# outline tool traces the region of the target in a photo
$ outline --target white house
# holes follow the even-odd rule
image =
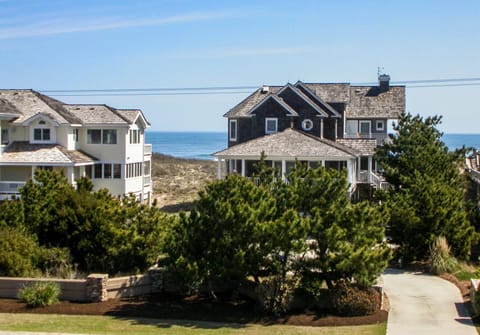
[[[132,193],[141,201],[150,202],[152,193],[151,170],[151,145],[145,144],[145,129],[150,126],[141,111],[137,109],[116,109],[106,105],[79,105],[67,104],[32,90],[0,90],[0,124],[1,136],[0,159],[0,200],[19,194],[19,188],[23,186],[27,180],[32,178],[36,169],[52,169],[62,171],[72,184],[81,176],[91,177],[95,190],[107,188],[113,196],[123,196]]]

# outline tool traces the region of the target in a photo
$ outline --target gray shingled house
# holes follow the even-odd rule
[[[229,173],[238,173],[244,176],[251,176],[254,163],[260,159],[262,152],[266,155],[267,162],[280,170],[283,176],[298,160],[313,166],[323,165],[327,168],[346,169],[352,192],[357,188],[358,184],[365,184],[377,187],[382,187],[382,179],[377,172],[377,167],[373,159],[374,149],[388,139],[387,128],[389,120],[397,120],[405,110],[405,86],[391,86],[389,75],[380,75],[378,85],[370,86],[359,86],[346,83],[307,83],[299,82],[282,86],[262,86],[226,113],[224,117],[228,118],[228,148],[213,154],[218,159],[218,179]]]

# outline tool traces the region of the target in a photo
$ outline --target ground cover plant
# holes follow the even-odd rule
[[[61,292],[60,286],[58,284],[51,282],[37,282],[28,284],[21,288],[19,292],[18,297],[23,301],[30,307],[43,307],[51,305],[57,303],[59,300],[59,296]]]

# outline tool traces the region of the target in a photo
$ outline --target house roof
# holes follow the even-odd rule
[[[137,119],[141,116],[147,127],[149,125],[140,109],[118,109],[105,105],[101,105],[67,104],[55,99],[30,89],[0,89],[0,117],[4,115],[15,118],[12,122],[16,124],[21,124],[26,120],[32,119],[36,115],[40,114],[48,118],[57,124],[110,124],[115,125],[122,124],[126,125],[135,123]]]
[[[57,144],[31,144],[26,141],[17,141],[19,142],[14,142],[7,146],[0,157],[0,163],[5,164],[12,163],[19,164],[60,165],[81,165],[95,162],[97,159],[78,150],[66,150],[66,148]]]
[[[300,91],[299,95],[309,104],[314,103],[329,114],[333,116],[339,116],[338,112],[329,104],[337,104],[341,103],[346,105],[346,118],[377,118],[398,119],[405,109],[405,86],[390,86],[388,90],[381,90],[379,86],[353,86],[347,83],[306,83],[298,82],[293,86],[290,84],[283,86],[269,86],[268,93],[266,93],[260,88],[242,101],[225,114],[224,117],[232,118],[237,117],[248,117],[251,110],[269,96],[275,96],[286,87],[299,87],[308,90],[308,95],[298,89],[294,92]]]
[[[273,134],[267,135],[239,144],[213,154],[215,157],[226,157],[231,156],[233,157],[256,158],[260,157],[262,152],[266,155],[267,159],[282,158],[289,157],[303,159],[336,159],[343,160],[355,157],[359,154],[355,150],[338,143],[329,140],[317,138],[292,128],[289,128],[283,131]]]
[[[373,155],[377,146],[377,141],[374,139],[337,139],[336,142],[341,144],[354,150],[363,156],[366,155]]]

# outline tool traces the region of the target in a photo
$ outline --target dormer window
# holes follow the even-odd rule
[[[49,141],[51,140],[50,133],[50,129],[48,128],[34,128],[34,141]]]
[[[265,133],[267,134],[276,133],[278,130],[278,119],[276,118],[266,118],[265,121]]]
[[[55,141],[55,137],[54,128],[50,127],[52,126],[44,120],[37,120],[39,121],[30,125],[30,141],[33,143],[41,143],[48,142],[50,143]]]

